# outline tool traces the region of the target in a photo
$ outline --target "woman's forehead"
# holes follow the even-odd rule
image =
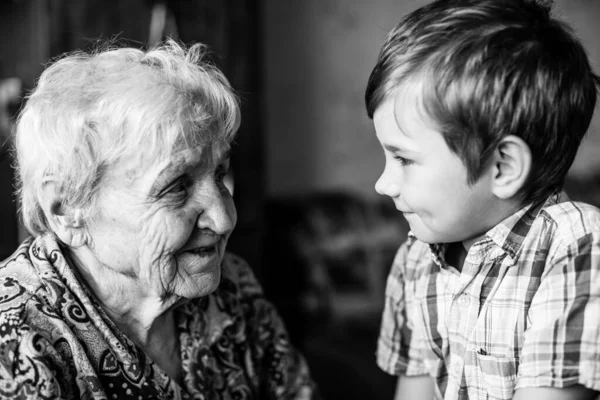
[[[184,172],[191,169],[204,168],[209,169],[225,161],[229,158],[230,152],[229,146],[213,144],[209,146],[199,145],[186,148],[179,148],[167,153],[163,156],[158,158],[142,155],[125,160],[113,166],[113,177],[121,176],[131,182],[138,180],[147,180],[152,181],[165,174],[175,174]]]
[[[176,150],[170,153],[160,164],[164,165],[164,169],[183,169],[199,167],[203,165],[209,167],[222,162],[229,157],[229,146],[225,146],[217,144],[214,144],[209,146],[199,145],[183,149]]]

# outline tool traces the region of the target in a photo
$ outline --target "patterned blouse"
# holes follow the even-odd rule
[[[50,235],[27,239],[11,257],[0,264],[0,399],[58,398],[113,399],[310,399],[316,396],[305,360],[291,345],[282,321],[271,304],[266,300],[250,269],[240,258],[227,254],[222,263],[223,272],[221,284],[213,294],[194,300],[178,308],[175,315],[180,340],[183,377],[182,387],[171,379],[112,323],[86,287],[79,282],[56,240]]]

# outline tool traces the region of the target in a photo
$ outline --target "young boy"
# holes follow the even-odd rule
[[[600,392],[600,209],[570,201],[560,190],[593,114],[599,80],[592,70],[584,49],[569,28],[549,15],[549,7],[530,0],[438,0],[409,14],[389,34],[369,79],[365,97],[367,108],[385,155],[385,168],[375,187],[378,193],[391,197],[410,225],[411,233],[398,252],[388,280],[385,306],[377,352],[377,362],[384,371],[400,376],[396,399],[590,399]]]

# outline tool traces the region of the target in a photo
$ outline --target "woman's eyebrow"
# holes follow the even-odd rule
[[[172,160],[162,168],[156,176],[155,181],[159,181],[169,176],[178,174],[190,169],[190,165],[184,162],[186,160]]]
[[[228,160],[231,156],[231,151],[232,150],[228,149],[224,151],[217,157],[216,156],[217,164],[218,164]]]
[[[159,193],[162,188],[170,183],[173,179],[182,174],[195,168],[204,161],[201,159],[195,162],[186,162],[186,158],[176,158],[165,165],[154,178],[154,179],[149,192],[154,194]]]

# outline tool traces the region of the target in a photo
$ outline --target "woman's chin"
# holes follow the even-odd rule
[[[182,297],[191,298],[195,298],[205,296],[210,294],[215,291],[218,287],[220,283],[221,274],[220,269],[215,269],[214,273],[208,274],[204,274],[198,277],[189,279],[194,279],[194,282],[184,286],[189,289],[184,291],[188,293],[182,294]]]
[[[192,276],[209,275],[213,274],[215,270],[220,270],[221,258],[222,258],[217,251],[205,251],[201,252],[187,251],[178,255],[176,258],[179,275],[186,276]]]
[[[211,293],[215,291],[220,283],[221,275],[221,258],[217,252],[213,252],[210,254],[198,254],[186,252],[177,257],[178,279],[182,279],[177,285],[176,294],[182,297],[189,298],[193,298],[203,296]]]

